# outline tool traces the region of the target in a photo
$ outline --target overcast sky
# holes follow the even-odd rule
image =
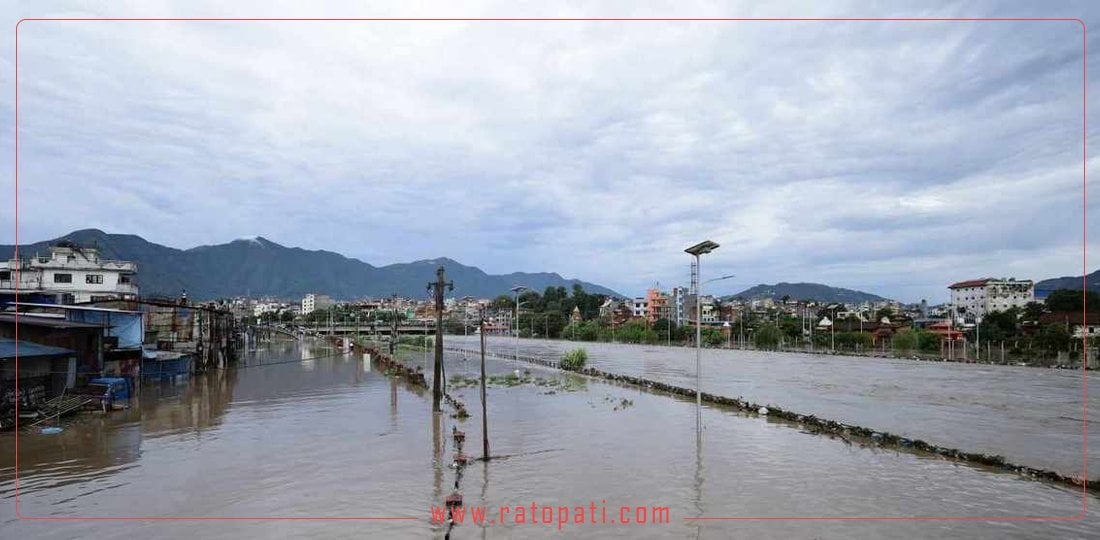
[[[704,276],[738,274],[712,291],[730,294],[760,282],[811,281],[859,289],[907,301],[945,301],[949,282],[988,275],[1038,279],[1082,273],[1082,27],[1072,22],[30,22],[20,28],[20,123],[19,237],[22,244],[52,238],[75,229],[94,227],[181,248],[259,235],[288,246],[332,250],[377,265],[446,256],[493,273],[549,270],[636,295],[659,281],[662,288],[687,283],[689,258],[682,249],[706,238],[723,246],[704,260]],[[316,12],[267,2],[193,3],[121,2],[109,11],[85,2],[46,2],[3,10],[23,16],[350,16],[678,15],[731,16],[1077,16],[1100,23],[1085,2],[1045,15],[1029,5],[949,4],[920,10],[891,6],[773,4],[765,8],[699,4],[638,11],[631,3],[549,10],[540,4],[472,4],[464,9],[427,4],[401,11],[332,6]],[[3,88],[14,89],[14,39],[4,39],[0,64]],[[4,188],[13,191],[13,128],[3,128]],[[14,243],[14,211],[0,211],[0,243]],[[0,124],[14,124],[14,93],[4,91]]]

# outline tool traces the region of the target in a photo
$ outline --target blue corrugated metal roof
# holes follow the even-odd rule
[[[48,356],[73,355],[75,351],[59,347],[48,346],[21,340],[18,343],[18,357],[25,358]],[[16,340],[8,338],[0,338],[0,359],[11,359],[16,357]]]

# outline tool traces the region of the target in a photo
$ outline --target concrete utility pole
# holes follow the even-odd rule
[[[483,424],[483,452],[484,460],[490,460],[487,423],[486,386],[485,349],[485,319],[483,311],[479,313],[480,356],[480,363],[481,373],[480,384]]]
[[[398,331],[397,308],[397,294],[393,293],[391,297],[392,316],[391,319],[391,333],[389,347],[390,356],[394,356],[395,352]]]
[[[519,309],[520,305],[519,296],[521,292],[528,289],[526,286],[518,285],[511,288],[511,289],[515,295],[515,318],[514,325],[515,329],[514,344],[514,373],[519,376],[518,361],[519,331]]]
[[[434,283],[429,283],[427,287],[429,291],[434,291],[434,305],[436,313],[436,332],[433,377],[433,411],[437,412],[441,411],[442,386],[443,334],[442,322],[444,299],[444,289],[453,290],[453,282],[445,282],[445,269],[442,265],[436,271],[437,278]]]

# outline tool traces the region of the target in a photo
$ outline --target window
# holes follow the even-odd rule
[[[132,278],[128,275],[123,274],[118,276],[118,283],[123,284],[128,284],[132,282]]]
[[[74,255],[68,255],[67,258],[67,262],[75,262],[76,258]]]
[[[62,273],[55,273],[53,276],[54,283],[72,283],[72,274]]]
[[[11,280],[11,271],[9,270],[3,270],[5,271],[0,271],[0,281],[6,281]]]
[[[86,274],[86,284],[103,284],[103,274]]]

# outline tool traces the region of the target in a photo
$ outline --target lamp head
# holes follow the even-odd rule
[[[719,244],[709,240],[705,241],[685,249],[685,252],[697,256],[707,254],[718,248]]]

